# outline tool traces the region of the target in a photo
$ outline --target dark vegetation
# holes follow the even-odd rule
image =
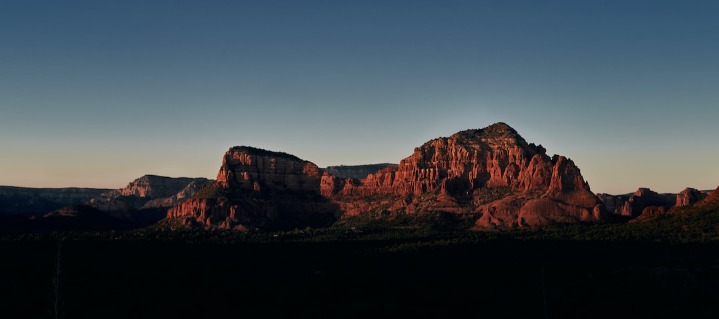
[[[265,156],[269,157],[282,158],[299,161],[304,161],[293,155],[283,152],[279,152],[248,146],[235,146],[231,148],[232,151],[243,152],[249,154],[260,156]]]
[[[475,194],[472,196],[481,200],[475,204],[481,205],[490,203],[503,198],[510,195],[512,191],[510,187],[493,187],[491,188],[482,188],[475,190]]]
[[[415,230],[427,234],[436,231],[440,231],[444,232],[470,228],[479,217],[473,214],[456,214],[444,212],[430,212],[422,215],[402,213],[391,213],[388,211],[382,211],[378,212],[369,212],[354,216],[341,219],[334,224],[332,228],[339,229],[350,228],[355,230],[372,231],[379,233],[390,233],[398,231]]]
[[[223,197],[227,197],[229,195],[226,189],[222,187],[215,183],[209,183],[202,186],[193,196],[195,198],[210,199],[214,199]]]
[[[367,177],[370,174],[376,173],[381,170],[388,168],[397,168],[398,164],[384,163],[378,164],[354,165],[347,165],[329,166],[323,169],[332,175],[339,178],[362,179]]]
[[[0,234],[18,234],[47,233],[55,231],[76,232],[121,230],[131,230],[155,224],[166,216],[166,210],[161,208],[137,209],[113,212],[105,212],[86,205],[73,205],[75,206],[64,207],[51,213],[27,217],[23,214],[6,216],[0,215]]]
[[[694,208],[643,223],[568,226],[536,230],[519,230],[507,232],[476,232],[448,230],[432,225],[435,218],[446,219],[440,213],[428,215],[427,220],[405,215],[376,214],[348,221],[329,228],[310,228],[279,232],[244,232],[185,228],[175,229],[172,223],[141,229],[120,231],[5,233],[0,238],[0,318],[53,318],[58,299],[57,318],[206,318],[219,316],[257,318],[281,317],[318,318],[416,317],[425,318],[717,318],[719,312],[719,212],[713,208]]]

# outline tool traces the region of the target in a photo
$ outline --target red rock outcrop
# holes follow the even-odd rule
[[[217,176],[217,181],[222,187],[238,191],[257,191],[309,193],[318,194],[321,175],[319,169],[315,164],[285,153],[274,152],[248,147],[233,147],[225,154],[221,168]]]
[[[234,147],[226,151],[216,182],[209,184],[190,199],[182,202],[168,211],[168,218],[181,218],[184,223],[239,229],[258,228],[287,229],[310,226],[326,226],[338,217],[338,206],[320,196],[320,184],[322,176],[318,167],[314,164],[285,153],[275,152],[249,147]]]
[[[691,205],[702,200],[707,197],[707,194],[698,190],[694,188],[687,188],[677,194],[675,206],[678,207],[690,206]]]
[[[466,130],[445,138],[434,139],[415,149],[412,155],[402,160],[397,169],[389,168],[362,179],[340,179],[327,174],[322,179],[322,194],[338,202],[346,214],[353,215],[369,211],[384,211],[414,214],[435,211],[479,215],[477,227],[506,228],[526,226],[536,226],[558,223],[602,220],[606,214],[603,204],[591,191],[572,161],[562,156],[547,157],[543,147],[527,143],[514,129],[503,123],[498,123],[484,129]],[[502,193],[500,197],[491,194]]]
[[[505,124],[499,123],[482,130],[469,130],[457,133],[450,137],[434,139],[415,149],[411,156],[402,160],[397,169],[388,169],[370,175],[354,187],[346,187],[341,194],[346,195],[360,195],[381,193],[401,196],[420,195],[435,190],[451,194],[463,191],[485,187],[510,187],[526,190],[547,188],[551,182],[551,169],[547,164],[550,159],[544,153],[544,149],[540,146],[528,145],[515,131]],[[529,166],[529,170],[522,170]]]
[[[225,154],[217,179],[210,196],[196,196],[170,210],[168,218],[191,218],[193,222],[231,227],[238,225],[253,227],[260,224],[262,220],[278,220],[292,216],[350,216],[370,212],[417,214],[436,212],[467,214],[478,217],[476,227],[481,228],[506,228],[547,225],[557,223],[592,222],[602,221],[606,214],[603,203],[592,193],[575,164],[564,156],[547,156],[543,147],[528,143],[513,129],[502,122],[483,129],[467,130],[448,137],[434,139],[415,149],[412,155],[402,160],[397,167],[389,166],[362,179],[337,177],[326,171],[322,172],[313,164],[288,154],[266,151],[248,147],[234,147]],[[291,210],[295,213],[282,213]]]
[[[622,216],[635,217],[640,216],[646,208],[653,207],[662,207],[665,211],[672,207],[676,202],[676,195],[672,194],[659,194],[647,188],[639,188],[627,201],[622,207],[621,212]],[[657,212],[657,209],[652,211]]]

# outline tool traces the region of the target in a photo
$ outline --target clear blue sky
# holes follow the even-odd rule
[[[248,145],[295,154],[320,166],[400,161],[426,140],[470,128],[480,128],[499,121],[508,123],[527,139],[574,160],[595,192],[627,193],[641,186],[674,193],[687,186],[714,189],[719,183],[717,124],[719,112],[719,1],[310,1],[0,1],[0,185],[118,187],[143,174],[215,177],[223,152],[233,145]]]

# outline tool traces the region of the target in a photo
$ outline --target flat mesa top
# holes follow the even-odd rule
[[[249,155],[262,156],[267,156],[274,157],[292,159],[290,160],[305,161],[295,156],[282,152],[277,152],[249,146],[235,146],[230,148],[229,152],[239,152],[244,153]]]

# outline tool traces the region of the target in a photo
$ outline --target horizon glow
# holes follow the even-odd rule
[[[0,185],[35,187],[85,187],[118,188],[145,174],[215,178],[223,153],[232,146],[245,145],[292,154],[321,166],[398,162],[429,139],[505,121],[529,142],[543,145],[549,154],[562,154],[575,162],[594,192],[622,194],[644,187],[660,192],[678,192],[684,188],[715,189],[719,183],[716,122],[719,118],[719,60],[719,3],[714,1],[605,1],[599,2],[537,1],[215,1],[193,2],[163,1],[68,1],[0,1]]]

